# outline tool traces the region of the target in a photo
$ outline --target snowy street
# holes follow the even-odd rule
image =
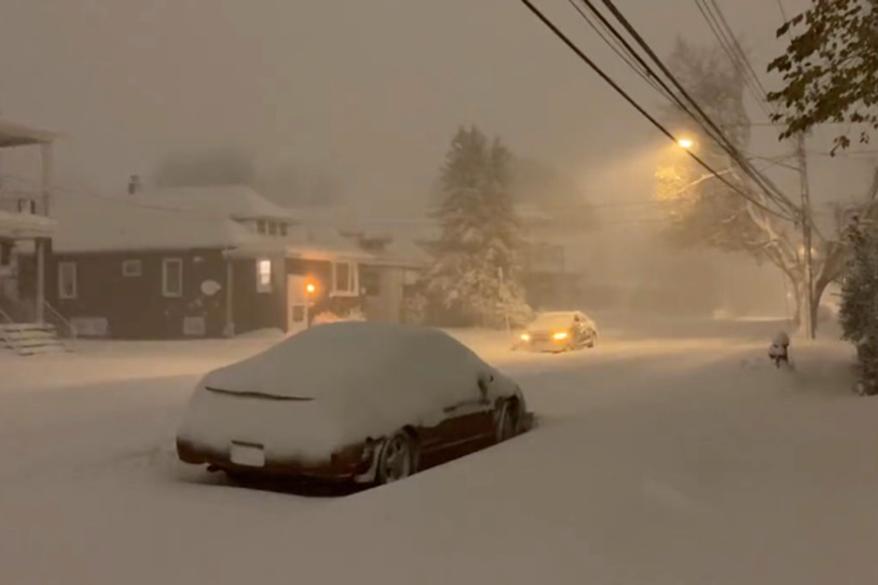
[[[878,581],[874,552],[878,539],[877,402],[851,394],[850,348],[834,341],[793,351],[797,372],[776,371],[768,362],[764,349],[776,323],[687,324],[688,336],[673,332],[680,324],[605,330],[598,349],[559,356],[511,353],[497,334],[457,333],[478,352],[520,382],[541,423],[532,433],[389,486],[335,499],[244,489],[175,461],[173,435],[192,386],[202,372],[261,350],[270,340],[161,343],[83,343],[76,354],[25,359],[0,356],[0,582],[14,584],[124,584],[327,583],[362,582],[367,575],[383,583],[470,583],[781,584],[868,583]]]

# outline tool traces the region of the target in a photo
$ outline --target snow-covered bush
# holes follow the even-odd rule
[[[851,248],[851,254],[843,280],[839,318],[844,334],[844,338],[855,344],[862,377],[857,391],[870,395],[878,393],[878,230],[871,226],[865,227],[856,222],[846,232]]]
[[[317,314],[313,319],[312,324],[316,325],[333,323],[345,321],[366,321],[364,314],[358,309],[353,309],[344,315],[338,315],[331,311],[324,311]]]
[[[427,323],[428,319],[428,314],[429,302],[426,296],[422,292],[418,292],[406,297],[403,303],[402,312],[402,322],[414,325],[423,325]]]

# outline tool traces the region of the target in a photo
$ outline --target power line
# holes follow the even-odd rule
[[[568,2],[588,24],[592,29],[611,49],[625,63],[661,95],[672,100],[673,96],[666,87],[662,88],[660,84],[661,80],[656,79],[651,75],[651,71],[647,65],[641,62],[639,68],[635,61],[638,57],[618,34],[612,26],[598,13],[603,30],[597,25],[576,0],[568,0]],[[608,33],[617,38],[615,42],[604,33]],[[629,51],[629,55],[625,54],[624,49]]]
[[[787,206],[783,194],[772,184],[762,184],[768,179],[757,177],[742,158],[735,145],[726,137],[724,133],[699,106],[665,66],[644,40],[611,2],[604,2],[629,33],[646,51],[687,100],[693,105],[701,116],[696,115],[664,81],[628,42],[625,38],[590,0],[580,0],[599,19],[602,24],[653,79],[661,86],[666,96],[676,104],[679,109],[688,115],[724,150],[729,154],[766,194],[767,197],[781,207]],[[780,203],[771,192],[772,187],[781,198]],[[579,13],[587,19],[583,11],[576,6]],[[712,127],[705,126],[705,121]]]
[[[533,4],[531,0],[520,0],[524,5],[572,51],[633,107],[664,135],[676,143],[678,139],[651,115],[594,62],[568,37]],[[707,163],[691,151],[687,150],[687,154],[699,164],[714,175],[731,189],[759,208],[768,213],[783,219],[792,219],[783,214],[774,210],[757,200],[741,189],[721,176]]]
[[[789,20],[783,2],[783,0],[777,0],[777,4],[782,17],[784,23],[785,23]]]
[[[721,25],[730,39],[740,59],[746,67],[750,74],[752,79],[757,85],[762,96],[767,102],[767,92],[758,75],[752,65],[749,58],[743,49],[734,32],[730,26],[717,0],[707,0],[718,18]]]
[[[725,150],[740,167],[764,192],[767,197],[781,208],[786,208],[797,215],[798,211],[779,188],[767,177],[758,173],[747,162],[738,149],[712,119],[704,111],[699,104],[682,85],[645,40],[616,6],[612,0],[602,0],[613,15],[672,83],[680,93],[694,108],[705,122],[709,125],[713,132],[708,130],[708,134]],[[705,123],[699,121],[703,128]]]

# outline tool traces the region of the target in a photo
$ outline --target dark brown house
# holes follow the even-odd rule
[[[58,227],[47,272],[47,295],[51,303],[73,324],[80,335],[134,339],[161,339],[228,336],[268,328],[293,332],[324,311],[343,317],[354,310],[374,319],[399,320],[406,274],[417,267],[363,249],[338,237],[326,237],[327,243],[305,240],[302,224],[291,211],[276,206],[247,187],[230,186],[153,192],[123,197],[93,198],[61,197],[57,209]],[[34,279],[23,278],[24,287]]]

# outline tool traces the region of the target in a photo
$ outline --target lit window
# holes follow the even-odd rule
[[[272,264],[271,260],[266,259],[262,259],[257,262],[257,291],[261,293],[268,293],[272,291]]]
[[[183,294],[183,263],[182,259],[176,258],[165,258],[162,262],[162,286],[163,296],[168,297],[181,297]]]
[[[337,296],[357,296],[357,276],[356,265],[350,262],[333,262],[332,295]]]
[[[122,273],[124,277],[138,277],[142,276],[142,261],[138,259],[130,259],[122,262]]]
[[[77,266],[75,262],[59,262],[58,267],[58,295],[60,299],[77,299]]]

